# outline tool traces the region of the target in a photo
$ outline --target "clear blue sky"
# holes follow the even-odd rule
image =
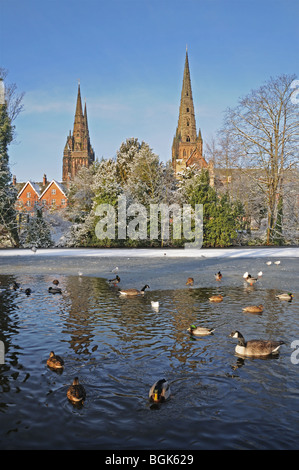
[[[16,142],[9,148],[11,169],[19,181],[40,181],[45,172],[49,179],[61,180],[63,151],[67,136],[73,125],[78,83],[80,78],[82,99],[86,99],[91,142],[97,157],[113,157],[126,137],[135,137],[148,143],[161,160],[166,161],[171,158],[171,147],[177,124],[186,47],[188,51],[197,128],[201,128],[204,141],[209,141],[221,126],[225,109],[236,105],[239,98],[260,86],[271,77],[283,74],[298,74],[299,43],[298,38],[299,0],[46,0],[0,0],[0,65],[9,71],[7,82],[16,84],[20,92],[25,92],[24,109],[15,122],[17,134]]]

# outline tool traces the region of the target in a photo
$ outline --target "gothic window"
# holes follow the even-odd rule
[[[189,112],[189,107],[188,108],[187,106],[186,111]]]
[[[186,142],[190,142],[190,136],[187,136],[186,138]]]
[[[189,121],[187,121],[187,126],[189,126]]]

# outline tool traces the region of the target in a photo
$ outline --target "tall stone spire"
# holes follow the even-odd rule
[[[185,65],[184,70],[183,81],[180,104],[178,126],[177,132],[181,135],[182,142],[195,142],[196,138],[196,124],[192,92],[190,74],[188,56],[188,52],[186,51]]]
[[[207,163],[202,155],[202,139],[200,130],[197,136],[195,114],[192,92],[188,53],[187,48],[186,49],[186,53],[182,87],[180,103],[178,123],[175,136],[173,140],[172,151],[172,161],[174,170],[177,175],[189,166],[194,165],[200,168],[207,167]]]
[[[88,131],[87,113],[86,102],[85,104],[84,115],[82,108],[81,91],[79,82],[77,97],[75,114],[73,130],[73,134],[69,133],[65,146],[63,156],[63,173],[62,178],[64,183],[68,185],[82,166],[88,167],[94,162],[95,158],[94,151],[90,144],[89,129]]]

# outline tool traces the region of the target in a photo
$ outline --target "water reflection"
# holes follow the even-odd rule
[[[275,361],[236,357],[235,344],[228,336],[233,329],[244,331],[245,337],[279,338],[289,343],[291,324],[293,338],[299,337],[299,327],[296,320],[297,299],[290,304],[277,301],[275,288],[264,289],[261,285],[249,286],[213,283],[209,286],[149,291],[143,296],[124,298],[105,279],[94,277],[56,275],[1,276],[0,338],[5,344],[5,364],[0,366],[0,405],[3,448],[56,448],[127,448],[154,447],[213,448],[216,438],[219,448],[228,446],[228,432],[233,446],[237,447],[234,423],[257,420],[261,436],[266,435],[273,416],[267,411],[274,408],[278,425],[272,436],[284,447],[288,449],[289,429],[298,436],[299,405],[297,387],[297,368],[289,361],[287,345]],[[148,391],[153,381],[162,376],[169,381],[173,395],[167,404],[154,408],[148,399]],[[87,395],[83,407],[74,407],[66,401],[67,388],[77,375],[85,388]],[[63,357],[66,365],[61,374],[48,368],[46,362],[51,350]],[[190,336],[187,330],[191,324],[215,328],[213,335],[198,337]],[[244,314],[242,306],[261,303],[265,306],[262,316]],[[258,446],[257,439],[246,426],[240,432],[244,442],[251,442],[250,447]],[[54,278],[58,279],[62,295],[51,295],[47,291]],[[14,281],[33,290],[28,298],[23,291],[10,289]],[[224,298],[220,304],[210,304],[209,297],[220,292]],[[159,301],[159,309],[153,309],[151,301]],[[53,437],[51,444],[46,440],[49,431]]]

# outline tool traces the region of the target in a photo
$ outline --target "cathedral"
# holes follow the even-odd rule
[[[82,108],[82,104],[80,88],[80,82],[78,88],[77,100],[73,130],[73,133],[69,132],[64,149],[63,156],[63,160],[62,179],[64,184],[68,187],[70,182],[74,177],[80,168],[84,166],[89,167],[95,160],[95,156],[94,151],[90,143],[87,115],[86,102],[84,109],[84,114]]]
[[[208,164],[203,155],[203,141],[200,129],[197,134],[194,107],[192,93],[190,73],[189,66],[188,53],[186,49],[186,54],[180,103],[178,123],[172,146],[172,163],[175,174],[178,179],[181,176],[185,169],[189,167],[194,167],[198,169],[208,168]]]
[[[14,175],[13,182],[18,190],[17,210],[31,213],[37,203],[42,204],[44,208],[63,208],[67,206],[67,194],[70,183],[81,167],[89,167],[95,160],[95,154],[90,142],[86,102],[83,110],[79,83],[78,88],[73,130],[69,132],[63,152],[62,167],[62,182],[53,181],[48,182],[45,174],[42,182],[28,181],[24,183],[17,183]],[[189,66],[188,53],[186,49],[186,54],[180,103],[178,123],[172,146],[172,163],[175,175],[179,179],[187,168],[194,168],[200,170],[206,168],[210,169],[210,184],[214,185],[213,167],[207,163],[203,155],[203,141],[200,128],[197,133]]]

